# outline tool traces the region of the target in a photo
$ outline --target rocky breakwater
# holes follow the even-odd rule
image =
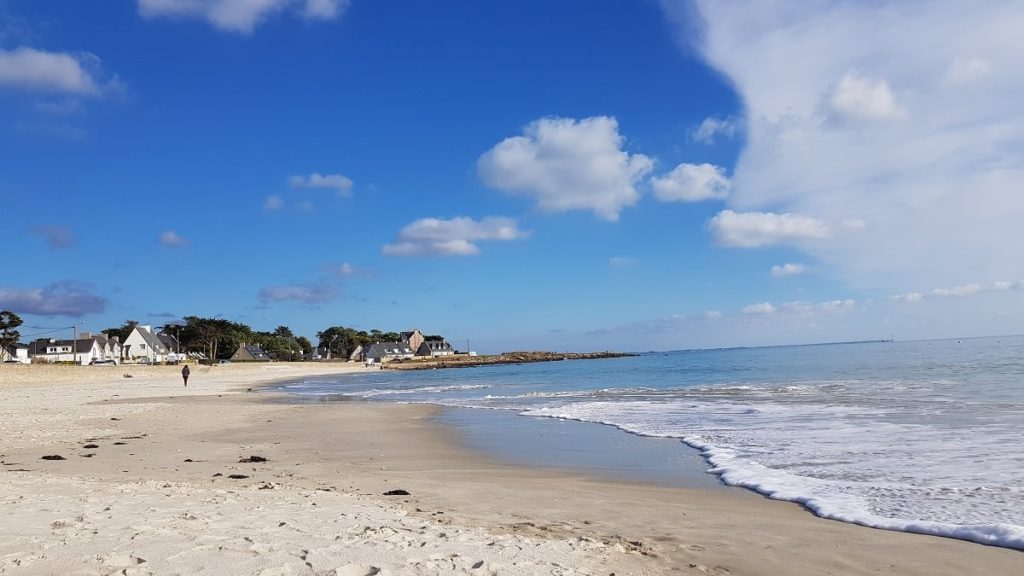
[[[635,356],[636,354],[613,352],[562,353],[537,351],[527,352],[507,352],[496,355],[484,355],[478,356],[462,355],[428,358],[390,361],[383,364],[383,369],[408,370],[419,370],[443,368],[459,368],[503,364],[513,364],[573,360],[582,360],[615,358]]]

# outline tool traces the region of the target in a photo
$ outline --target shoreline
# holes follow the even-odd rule
[[[259,573],[292,565],[307,573],[357,574],[360,567],[378,567],[382,573],[474,572],[473,564],[495,573],[657,574],[675,570],[685,574],[1006,574],[1024,571],[1024,555],[1016,551],[943,538],[873,529],[817,518],[796,504],[769,500],[746,490],[709,490],[660,487],[507,463],[466,446],[457,432],[433,421],[434,407],[370,403],[290,404],[264,401],[267,393],[245,393],[246,388],[321,374],[362,370],[290,366],[273,369],[220,367],[194,373],[186,390],[175,372],[148,369],[128,380],[103,368],[72,367],[64,380],[38,381],[0,369],[0,430],[5,436],[1,472],[11,485],[0,506],[11,521],[0,534],[0,574],[34,574],[81,568],[85,556],[97,571],[123,562],[128,573],[163,573],[159,568],[178,561],[177,570],[230,563],[220,573]],[[41,455],[61,453],[67,461],[42,461]],[[269,459],[264,463],[237,462],[254,454]],[[410,496],[382,496],[393,488],[409,491]],[[157,527],[160,537],[147,537],[141,526]],[[334,525],[358,517],[346,529]],[[83,448],[89,438],[98,448]]]

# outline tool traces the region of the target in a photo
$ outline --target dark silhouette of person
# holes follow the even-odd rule
[[[184,381],[184,386],[188,387],[187,386],[188,379],[190,374],[190,370],[188,366],[186,364],[182,369],[181,373]]]

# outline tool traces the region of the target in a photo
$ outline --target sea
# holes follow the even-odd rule
[[[424,371],[389,371],[308,379],[280,384],[277,389],[309,401],[362,400],[435,404],[475,415],[471,418],[455,418],[464,426],[527,426],[536,421],[582,422],[602,433],[573,435],[575,443],[611,446],[606,452],[631,452],[642,460],[647,453],[636,444],[646,438],[700,451],[699,465],[717,482],[747,488],[771,498],[799,503],[821,517],[873,527],[957,538],[1024,551],[1024,336],[650,352],[633,357]],[[633,444],[608,442],[607,434],[635,438]]]

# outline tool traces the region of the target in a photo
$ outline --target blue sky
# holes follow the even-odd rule
[[[643,350],[881,338],[924,338],[1021,332],[1024,267],[1021,238],[1024,122],[1015,100],[1024,84],[1017,34],[1020,2],[982,2],[969,11],[955,3],[903,4],[839,2],[408,2],[344,0],[120,0],[116,1],[0,0],[0,196],[6,217],[8,262],[0,276],[0,306],[21,313],[28,326],[78,326],[95,331],[131,319],[157,325],[187,314],[227,317],[265,330],[283,323],[310,337],[331,324],[397,330],[417,327],[486,352],[525,348]]]

